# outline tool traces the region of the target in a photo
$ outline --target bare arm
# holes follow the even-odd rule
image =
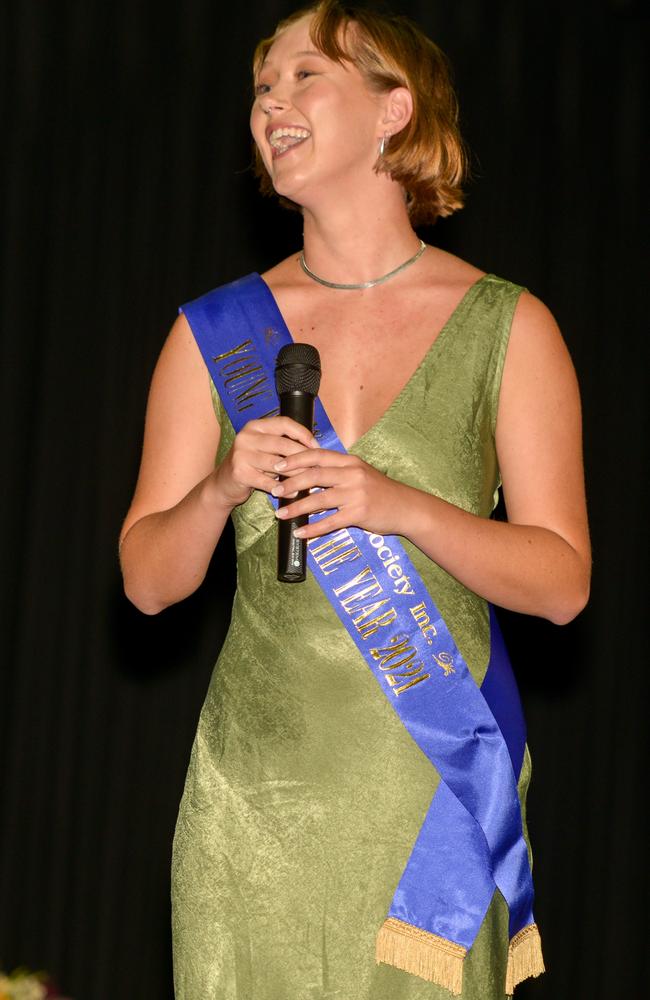
[[[153,613],[194,591],[202,580],[229,513],[215,489],[213,470],[221,430],[212,410],[207,372],[186,320],[180,315],[171,330],[154,372],[148,401],[142,459],[136,490],[120,535],[120,555],[126,595],[144,612]]]
[[[285,474],[294,473],[291,490],[318,485],[326,487],[326,497],[313,496],[280,509],[277,516],[294,516],[319,506],[338,507],[336,514],[300,532],[309,538],[351,523],[375,532],[399,534],[412,540],[421,550],[470,589],[498,605],[565,624],[583,608],[589,593],[590,553],[582,468],[580,403],[573,367],[555,321],[544,305],[529,294],[522,295],[516,309],[501,387],[496,440],[509,522],[501,523],[475,516],[436,497],[386,478],[357,458],[324,451],[316,460],[318,467],[295,476],[296,469],[305,468],[310,456],[294,456],[281,471]]]
[[[476,592],[509,609],[545,617],[558,624],[569,622],[584,606],[588,598],[591,562],[583,477],[580,404],[577,383],[569,355],[552,316],[539,300],[524,294],[517,307],[502,381],[497,424],[496,441],[508,519],[507,523],[487,521],[414,490],[410,536],[415,544]]]
[[[200,585],[232,508],[246,500],[254,488],[269,490],[276,479],[271,466],[281,458],[317,444],[310,433],[285,417],[247,423],[220,466],[215,469],[214,463],[220,435],[211,400],[208,374],[185,317],[180,315],[173,326],[155,370],[148,400],[142,460],[135,493],[120,535],[120,554],[125,591],[130,600],[142,611],[152,615],[189,595]]]

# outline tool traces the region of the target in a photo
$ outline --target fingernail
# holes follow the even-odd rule
[[[283,460],[275,464],[273,467],[275,471],[280,471],[286,467],[287,463],[287,462]]]
[[[294,537],[298,538],[300,539],[304,537],[305,533],[305,529],[301,528],[296,528],[293,533]]]
[[[315,438],[314,438],[312,443],[312,447],[319,448],[320,448],[320,445],[317,439]]]
[[[277,518],[283,519],[287,517],[288,515],[287,510],[288,509],[279,507],[280,508],[277,508],[275,513]]]
[[[271,492],[273,496],[277,497],[284,496],[285,490],[283,486],[280,485],[273,488]]]

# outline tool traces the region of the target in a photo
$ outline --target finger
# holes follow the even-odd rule
[[[291,418],[284,416],[273,416],[251,421],[246,425],[260,433],[285,436],[302,444],[308,448],[320,448],[320,445],[310,430]]]
[[[288,456],[301,453],[306,450],[304,445],[285,436],[253,432],[242,439],[241,444],[250,450],[256,450],[267,455],[272,454],[277,456],[277,461],[281,461]],[[306,449],[315,454],[319,453],[315,449]]]
[[[296,518],[303,515],[309,515],[338,507],[334,491],[328,490],[317,490],[307,497],[299,499],[276,509],[276,517],[283,520]]]
[[[298,452],[276,464],[275,471],[282,472],[283,475],[287,475],[296,470],[310,466],[327,467],[344,467],[357,464],[357,460],[354,456],[344,455],[338,452],[320,448],[316,453],[309,449]]]
[[[290,493],[299,492],[316,488],[330,488],[341,484],[341,469],[325,469],[312,467],[309,469],[296,471],[284,482],[280,482],[274,487],[273,495],[277,497],[286,496]]]
[[[278,479],[278,474],[275,470],[274,466],[284,459],[285,455],[293,451],[301,452],[305,450],[302,445],[283,437],[275,438],[269,436],[267,441],[261,435],[257,435],[251,440],[250,438],[240,442],[237,451],[238,460],[259,471]],[[266,447],[272,449],[267,452]],[[276,450],[271,447],[275,444]]]
[[[235,481],[240,485],[250,489],[259,490],[270,495],[271,491],[277,480],[270,475],[251,468],[246,475],[235,475]]]
[[[308,525],[295,529],[293,533],[298,538],[309,540],[323,536],[344,527],[349,527],[350,523],[343,512],[336,511],[331,514],[326,515],[313,522]]]

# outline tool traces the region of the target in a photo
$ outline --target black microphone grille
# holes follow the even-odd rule
[[[278,353],[276,361],[275,374],[276,387],[278,394],[289,392],[303,392],[314,396],[318,394],[321,377],[320,357],[316,348],[309,344],[297,343],[292,343],[282,347]]]

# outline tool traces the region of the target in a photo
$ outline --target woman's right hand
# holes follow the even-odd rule
[[[270,493],[279,477],[272,467],[282,459],[311,448],[319,448],[318,443],[310,431],[289,417],[275,416],[249,421],[236,436],[232,446],[222,462],[214,471],[214,481],[226,506],[230,509],[246,501],[254,489]]]

